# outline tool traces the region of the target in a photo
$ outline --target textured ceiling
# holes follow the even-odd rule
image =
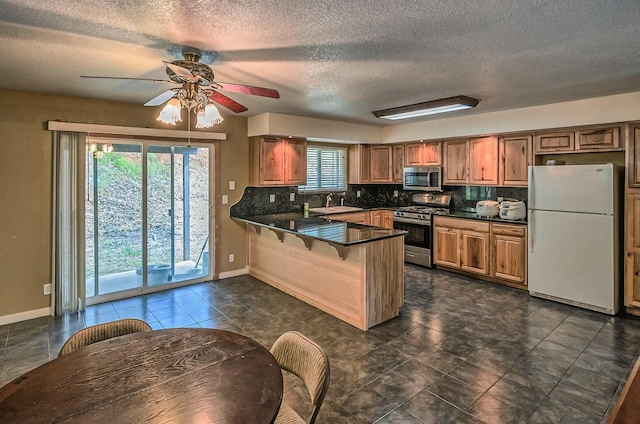
[[[143,103],[168,88],[152,82],[81,79],[80,74],[166,79],[163,60],[178,60],[183,46],[193,46],[206,52],[202,61],[211,65],[217,80],[279,89],[282,98],[276,100],[233,93],[227,94],[250,109],[243,116],[276,112],[380,125],[393,125],[372,116],[371,111],[462,94],[482,100],[474,112],[457,112],[448,116],[515,108],[640,90],[640,2],[636,0],[490,0],[474,1],[420,0],[253,1],[107,0],[67,1],[59,0],[0,0],[0,86],[6,88]],[[233,113],[220,107],[223,116]]]

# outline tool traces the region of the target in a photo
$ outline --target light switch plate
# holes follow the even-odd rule
[[[291,201],[295,201],[295,193],[293,192],[289,194],[289,200]]]
[[[275,201],[275,194],[270,194],[269,197],[269,201],[270,203],[274,203]]]
[[[229,190],[235,190],[235,181],[231,180],[230,182],[229,180]]]
[[[228,255],[228,259],[230,263],[233,263],[235,259],[235,257],[233,253],[231,253]]]
[[[222,195],[222,200],[221,198],[222,204],[228,204],[228,195]]]
[[[361,196],[361,192],[362,191],[358,190],[356,192],[357,197],[360,198]]]

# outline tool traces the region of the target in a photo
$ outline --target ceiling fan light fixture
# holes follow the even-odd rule
[[[480,100],[462,95],[457,96],[429,101],[420,103],[381,110],[372,112],[376,117],[391,120],[398,120],[430,115],[449,112],[460,110],[469,109],[476,107]]]
[[[208,128],[214,125],[222,123],[224,120],[216,107],[212,103],[208,103],[205,107],[204,110],[200,110],[197,115],[196,128]]]
[[[174,125],[178,122],[181,122],[182,120],[180,113],[181,107],[180,101],[176,98],[172,98],[164,107],[160,113],[157,120],[167,124]]]

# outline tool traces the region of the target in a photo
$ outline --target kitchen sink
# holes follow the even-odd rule
[[[363,208],[347,206],[333,206],[331,207],[310,208],[309,211],[310,213],[321,214],[330,214],[341,213],[361,211],[364,209]]]

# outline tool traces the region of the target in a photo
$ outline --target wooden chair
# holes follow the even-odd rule
[[[610,415],[606,424],[640,424],[640,359],[639,357],[636,362]]]
[[[112,338],[133,333],[153,330],[146,322],[138,319],[122,319],[115,321],[92,326],[80,330],[74,334],[65,342],[60,351],[58,357],[68,354],[88,345]]]
[[[290,331],[281,335],[276,341],[270,351],[276,359],[281,368],[294,374],[303,381],[310,395],[313,411],[308,423],[313,424],[315,421],[329,385],[330,372],[329,359],[321,347],[298,332]],[[290,406],[283,402],[274,424],[283,424],[306,423]]]

